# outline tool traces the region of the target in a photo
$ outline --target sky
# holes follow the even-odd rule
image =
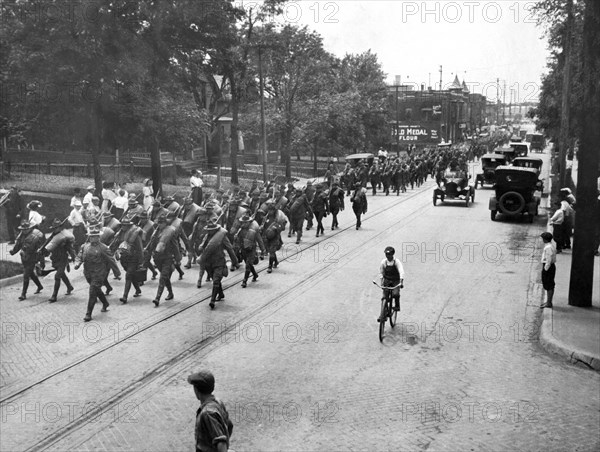
[[[448,86],[458,74],[461,83],[464,79],[471,92],[484,94],[490,100],[495,100],[497,95],[497,79],[500,79],[500,99],[507,101],[537,101],[542,75],[547,72],[546,66],[549,53],[543,28],[537,27],[529,9],[534,1],[464,1],[338,0],[328,1],[302,0],[287,2],[283,16],[284,22],[307,26],[322,35],[326,49],[341,58],[347,53],[361,53],[370,49],[378,58],[387,76],[387,82],[393,84],[397,75],[401,76],[401,84],[409,83],[439,88],[440,71],[442,65],[442,86]]]

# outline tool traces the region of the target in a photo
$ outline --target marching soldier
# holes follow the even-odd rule
[[[211,222],[204,228],[207,234],[205,239],[199,250],[201,254],[200,258],[201,266],[207,270],[212,275],[213,283],[210,305],[211,309],[215,307],[215,302],[224,299],[224,295],[221,283],[222,278],[228,274],[224,253],[225,250],[231,259],[232,267],[239,267],[238,261],[231,243],[227,237],[227,231],[215,222]]]
[[[125,218],[121,224],[122,228],[120,234],[121,243],[119,244],[117,253],[122,266],[125,271],[125,285],[123,295],[120,300],[123,304],[127,303],[128,295],[132,284],[135,289],[134,297],[139,297],[141,294],[141,289],[136,278],[136,273],[143,261],[142,232],[141,228],[133,224],[129,218]]]
[[[203,242],[206,235],[205,228],[210,221],[218,223],[219,217],[215,211],[216,204],[208,203],[200,210],[199,215],[190,238],[190,248],[193,249],[196,256],[201,256],[197,249]],[[202,283],[202,279],[204,275],[205,269],[202,264],[200,259],[196,259],[200,265],[197,283],[197,288],[201,288]],[[211,275],[209,274],[207,279],[207,283],[211,279]]]
[[[174,261],[174,267],[179,274],[179,280],[182,280],[185,273],[181,268],[181,250],[189,250],[189,242],[188,238],[184,233],[182,227],[182,220],[177,217],[177,211],[169,211],[166,216],[168,225],[173,227],[176,231],[176,236],[177,244],[179,251],[179,259]],[[183,244],[183,248],[180,247],[180,239]]]
[[[100,312],[107,312],[109,304],[101,288],[107,278],[109,271],[112,269],[114,273],[120,277],[120,271],[110,249],[105,245],[100,242],[100,229],[94,228],[88,232],[89,241],[84,244],[77,258],[77,262],[74,268],[77,269],[83,264],[84,268],[83,273],[89,285],[89,295],[87,309],[84,321],[87,322],[91,320],[93,310],[98,298],[99,298],[103,306]]]
[[[174,267],[174,263],[180,261],[181,257],[179,251],[177,232],[176,228],[167,224],[167,219],[166,215],[161,215],[157,220],[157,228],[145,250],[148,254],[152,252],[152,257],[156,266],[160,273],[159,283],[155,299],[153,301],[155,308],[159,306],[161,296],[166,286],[168,292],[166,300],[170,300],[174,298],[173,292],[170,280]]]
[[[139,204],[135,196],[131,195],[128,201],[128,207],[125,213],[123,218],[127,218],[134,224],[137,222],[137,218],[144,210],[143,206]]]
[[[148,217],[148,212],[142,212],[139,217],[139,221],[138,225],[142,230],[141,236],[142,240],[142,244],[145,249],[150,240],[154,232],[155,228],[154,222],[151,221]],[[151,261],[146,261],[147,268],[152,272],[152,280],[155,280],[157,276],[157,272],[154,266]]]
[[[339,230],[339,224],[337,218],[338,213],[344,210],[344,192],[339,186],[339,182],[333,182],[331,191],[329,195],[329,204],[332,216],[332,223],[331,230],[338,228]]]
[[[23,282],[22,293],[18,300],[25,300],[29,284],[30,278],[36,284],[37,288],[36,295],[44,289],[35,272],[35,268],[36,264],[39,260],[38,250],[43,246],[45,239],[44,234],[36,228],[27,220],[23,220],[18,228],[21,231],[16,240],[15,246],[9,253],[13,255],[20,251],[20,254],[23,267]]]
[[[247,212],[240,220],[241,226],[236,238],[241,254],[242,259],[245,264],[245,271],[244,278],[241,285],[243,288],[247,287],[247,280],[252,272],[253,277],[252,282],[257,281],[258,275],[254,267],[258,262],[258,257],[256,254],[256,248],[259,247],[261,251],[261,257],[264,257],[266,251],[265,246],[259,231],[259,225]]]
[[[162,207],[161,203],[159,199],[155,199],[152,204],[152,206],[151,210],[149,214],[150,216],[150,220],[155,223],[160,215],[166,215],[169,211],[163,207]]]
[[[284,231],[287,223],[287,218],[277,207],[273,199],[267,201],[267,213],[263,227],[263,233],[266,251],[269,253],[269,264],[267,272],[271,273],[273,268],[277,268],[279,263],[277,258],[276,253],[282,246],[281,231]],[[302,227],[300,227],[300,231],[302,231]]]
[[[121,224],[119,220],[117,220],[111,212],[108,212],[103,215],[104,226],[110,228],[114,233],[118,233],[121,227]]]
[[[304,193],[309,205],[312,204],[313,199],[316,192],[316,188],[313,185],[312,181],[308,180]],[[305,214],[306,216],[307,224],[306,229],[307,231],[311,229],[313,225],[313,214],[312,210],[307,209]]]
[[[69,259],[75,262],[76,254],[73,247],[75,239],[71,229],[72,227],[68,221],[61,221],[55,217],[52,224],[53,235],[42,248],[41,253],[50,254],[51,258],[52,266],[56,271],[54,278],[54,287],[52,295],[48,301],[51,303],[56,302],[61,283],[61,279],[65,283],[67,290],[66,295],[70,295],[74,289],[66,273],[69,263]]]
[[[181,226],[186,238],[191,238],[194,228],[194,226],[200,215],[201,210],[206,211],[206,209],[202,209],[196,203],[195,204],[191,198],[185,198],[183,208],[180,214],[181,221]],[[196,257],[194,247],[191,243],[188,246],[188,261],[184,268],[191,269],[192,261],[196,264]]]
[[[316,237],[319,237],[319,233],[324,234],[324,228],[322,222],[323,218],[326,217],[329,211],[328,198],[328,193],[325,191],[323,191],[323,187],[320,183],[317,187],[316,192],[314,196],[313,201],[311,206],[315,217],[317,221],[317,226]]]
[[[352,206],[354,212],[356,217],[356,229],[358,230],[361,226],[361,215],[366,214],[368,205],[367,202],[366,189],[362,187],[361,183],[357,182],[355,185],[355,191],[351,198]]]
[[[308,214],[312,219],[312,209],[305,193],[304,193],[298,188],[296,197],[293,202],[290,209],[290,229],[287,237],[291,237],[292,233],[296,231],[297,237],[296,244],[300,243],[303,231],[304,221]]]
[[[181,205],[175,201],[173,196],[168,196],[164,198],[163,203],[163,207],[172,212],[178,212],[181,207]]]

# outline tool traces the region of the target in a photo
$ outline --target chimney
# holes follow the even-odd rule
[[[401,75],[395,75],[395,85],[401,85]]]
[[[422,82],[421,87],[421,91],[424,91],[425,86]]]

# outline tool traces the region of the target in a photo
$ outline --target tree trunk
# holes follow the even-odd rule
[[[318,178],[318,167],[317,163],[318,147],[316,143],[315,143],[313,147],[313,177]]]
[[[239,148],[238,133],[239,105],[239,95],[234,77],[230,77],[230,81],[232,96],[231,106],[232,110],[231,139],[231,146],[230,150],[231,158],[231,184],[235,185],[239,184],[238,178],[237,161],[238,152]]]
[[[586,0],[584,17],[582,70],[584,93],[583,100],[584,104],[580,110],[581,132],[579,151],[578,184],[576,191],[577,210],[570,278],[568,305],[583,307],[592,307],[594,254],[598,245],[594,240],[600,223],[599,205],[597,190],[597,181],[599,170],[599,160],[598,143],[600,143],[600,101],[600,3],[596,0]]]
[[[164,197],[162,190],[162,179],[161,158],[160,151],[159,142],[158,138],[154,137],[150,153],[151,163],[151,172],[153,184],[153,190],[157,197],[160,196]]]
[[[559,169],[560,173],[559,182],[561,188],[567,186],[566,173],[566,156],[570,139],[570,107],[571,65],[573,50],[572,39],[574,23],[573,18],[573,0],[567,0],[566,11],[567,9],[567,20],[565,28],[563,48],[564,60],[562,87],[561,112],[560,133],[559,164]]]

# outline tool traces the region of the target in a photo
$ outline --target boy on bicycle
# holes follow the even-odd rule
[[[394,300],[394,311],[400,311],[400,306],[399,302],[400,296],[400,288],[403,288],[404,270],[400,259],[394,257],[395,253],[395,249],[391,246],[385,247],[385,259],[383,259],[380,265],[380,271],[382,278],[381,286],[386,287],[395,287],[392,291],[392,296]]]

